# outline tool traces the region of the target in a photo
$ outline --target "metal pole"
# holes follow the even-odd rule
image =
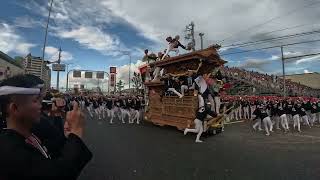
[[[195,26],[193,22],[191,22],[190,26],[191,24],[191,33],[193,45],[192,51],[195,51],[195,43],[194,30],[194,26]]]
[[[67,72],[67,76],[66,87],[66,91],[68,91],[69,79],[69,73],[74,70],[71,70]]]
[[[114,95],[116,92],[116,86],[117,82],[116,79],[116,75],[115,73],[114,82]]]
[[[203,48],[203,37],[204,33],[199,33],[200,38],[201,42],[201,51]]]
[[[109,96],[110,94],[110,76],[108,72],[104,72],[107,74],[108,78],[108,87],[107,85],[108,91],[107,92]]]
[[[39,78],[43,79],[43,71],[44,61],[45,51],[47,39],[48,28],[49,24],[50,17],[52,8],[53,0],[51,0],[49,9],[49,13],[48,15],[46,27],[45,34],[45,38],[43,46],[42,58],[41,69],[41,74],[40,76],[42,76]]]
[[[283,78],[283,95],[285,98],[286,94],[286,90],[285,75],[285,66],[284,62],[285,58],[284,60],[283,46],[281,46],[281,56],[282,64]]]
[[[129,61],[130,64],[129,65],[129,92],[131,88],[131,54],[129,54],[130,63]]]
[[[60,72],[58,69],[57,74],[57,82],[56,87],[59,92],[59,78]],[[61,60],[61,46],[59,49],[59,54],[58,63],[60,66]]]

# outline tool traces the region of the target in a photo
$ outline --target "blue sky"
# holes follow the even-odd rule
[[[118,49],[128,51],[132,54],[132,67],[134,71],[140,63],[139,59],[143,56],[143,50],[147,48],[156,53],[165,48],[165,37],[169,35],[173,36],[178,34],[183,38],[185,25],[194,20],[197,34],[201,32],[205,33],[204,45],[207,46],[227,37],[231,37],[221,43],[223,45],[275,37],[283,35],[310,31],[320,29],[318,18],[320,14],[320,3],[309,6],[308,2],[302,2],[298,0],[262,0],[258,2],[253,0],[233,0],[226,2],[213,2],[209,0],[204,0],[201,4],[191,0],[184,1],[180,0],[170,1],[141,0],[137,1],[127,0],[54,0],[53,10],[51,16],[46,53],[46,59],[53,61],[57,59],[57,51],[60,45],[63,51],[62,56],[63,62],[70,64],[69,69],[79,69],[102,70],[107,71],[109,66],[117,66],[120,72],[118,79],[123,79],[127,84],[129,57],[118,52]],[[25,56],[30,52],[35,56],[41,56],[44,37],[44,27],[48,10],[48,1],[36,0],[12,0],[3,2],[0,8],[0,50],[12,56]],[[276,74],[281,72],[280,53],[279,48],[268,50],[222,56],[229,61],[228,66],[237,66],[252,70]],[[319,56],[307,58],[294,60],[286,64],[288,73],[319,72]],[[263,44],[255,46],[231,49],[222,49],[220,54],[225,54],[250,49],[320,38],[319,34],[316,35]],[[319,43],[284,48],[286,56],[299,55],[320,51]],[[246,29],[267,21],[272,18],[276,19],[259,27],[245,31]],[[268,32],[285,28],[298,26],[302,26],[272,33]],[[52,72],[52,84],[54,87],[56,74]],[[61,85],[65,82],[65,73],[62,73]],[[164,4],[171,4],[163,10],[162,8]],[[300,7],[300,11],[292,13],[295,9]],[[199,48],[199,37],[197,37],[197,48]],[[182,43],[187,43],[187,40],[182,39]],[[80,84],[83,80],[78,80]]]

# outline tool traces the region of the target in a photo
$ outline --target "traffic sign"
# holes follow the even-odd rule
[[[65,64],[59,64],[55,63],[57,64],[52,64],[52,70],[55,71],[63,71],[64,73],[66,66]]]

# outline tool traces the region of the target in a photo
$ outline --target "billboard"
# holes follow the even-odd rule
[[[64,73],[66,66],[65,64],[52,64],[52,70],[55,71],[63,71]]]
[[[104,72],[102,71],[100,71],[96,73],[96,78],[99,79],[104,79]]]
[[[93,77],[93,73],[91,72],[85,72],[85,78],[92,78]]]
[[[77,70],[76,70],[74,71],[73,72],[73,77],[76,78],[81,78],[81,71]]]
[[[114,73],[115,75],[116,73],[116,67],[110,67],[110,74]]]

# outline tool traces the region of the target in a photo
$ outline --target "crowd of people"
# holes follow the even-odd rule
[[[139,125],[142,119],[144,115],[143,115],[145,107],[145,101],[143,97],[139,95],[136,96],[132,95],[116,95],[114,96],[95,95],[91,96],[82,96],[70,97],[72,99],[80,104],[82,109],[86,110],[91,118],[109,122],[111,124],[113,124],[115,119],[119,119],[122,123],[126,123],[126,119],[128,119],[128,123],[131,124],[135,123]],[[67,101],[70,101],[70,98],[66,98]]]
[[[236,67],[231,67],[225,66],[220,68],[221,71],[223,75],[227,77],[238,78],[246,81],[252,84],[262,86],[266,88],[273,89],[275,93],[276,92],[282,92],[283,90],[283,83],[284,83],[282,79],[275,75],[271,75],[259,73],[260,72],[250,71]],[[302,96],[319,97],[320,95],[320,90],[314,89],[310,87],[292,81],[286,78],[285,83],[286,91],[288,95],[295,96]]]
[[[282,129],[284,132],[288,132],[292,123],[293,127],[293,130],[298,130],[296,131],[301,132],[301,121],[305,125],[310,128],[316,124],[320,124],[320,99],[316,98],[304,97],[290,97],[264,96],[223,96],[222,100],[228,107],[232,107],[232,110],[226,114],[227,118],[226,122],[227,121],[232,120],[240,120],[245,119],[254,121],[253,129],[256,130],[262,131],[262,125],[264,125],[264,129],[268,137],[272,131],[273,133],[273,125],[278,130]]]

